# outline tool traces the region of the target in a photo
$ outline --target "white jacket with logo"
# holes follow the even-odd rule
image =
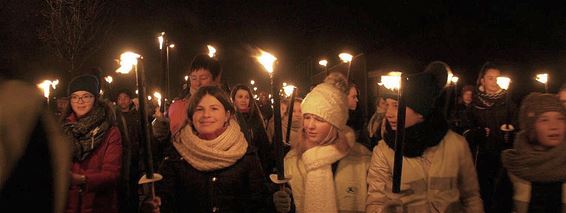
[[[449,130],[445,136],[439,144],[426,150],[422,156],[413,158],[403,157],[403,164],[401,182],[401,194],[392,193],[392,178],[394,159],[394,151],[382,140],[373,151],[371,163],[368,173],[368,187],[367,212],[382,212],[393,203],[401,203],[403,212],[483,212],[483,205],[480,197],[477,177],[471,154],[467,143],[463,137]]]
[[[367,194],[367,185],[366,178],[371,156],[371,152],[362,145],[355,142],[347,156],[343,158],[339,161],[337,169],[334,176],[334,183],[326,183],[329,184],[334,184],[336,189],[336,202],[339,212],[365,212],[365,206]],[[302,159],[297,162],[297,155],[295,150],[291,150],[286,156],[284,160],[285,164],[285,173],[286,177],[291,177],[289,184],[292,189],[292,193],[297,212],[302,213],[304,205],[304,175],[306,172]]]

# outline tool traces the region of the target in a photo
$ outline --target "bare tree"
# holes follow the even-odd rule
[[[73,72],[81,68],[91,55],[100,49],[102,43],[107,39],[112,27],[114,23],[112,19],[112,1],[104,0],[45,0],[46,5],[43,11],[43,15],[46,19],[47,23],[46,27],[40,32],[40,37],[45,44],[52,49],[55,54],[66,63],[68,67],[62,78],[69,79]]]

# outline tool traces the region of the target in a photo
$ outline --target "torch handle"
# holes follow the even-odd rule
[[[287,143],[290,144],[289,142],[290,140],[291,127],[293,115],[294,108],[295,94],[295,88],[293,88],[292,94],[291,94],[289,102],[288,113],[288,120],[286,130],[286,138],[285,138]]]
[[[400,82],[398,94],[397,124],[396,128],[395,143],[395,150],[393,172],[393,180],[392,189],[393,193],[400,193],[403,161],[403,152],[405,132],[405,122],[406,104],[404,98],[403,86],[404,86],[407,77],[402,76]]]
[[[283,162],[284,154],[282,136],[282,129],[280,109],[280,102],[279,87],[278,89],[279,82],[277,76],[274,71],[271,75],[271,86],[273,101],[273,106],[274,128],[274,135],[273,142],[275,146],[277,175],[278,180],[283,180],[285,179]]]
[[[142,59],[139,59],[138,65],[135,66],[135,70],[137,79],[137,84],[139,96],[139,108],[140,124],[140,128],[142,131],[140,135],[140,140],[143,144],[144,151],[145,151],[144,155],[145,171],[146,175],[149,179],[153,178],[153,165],[151,143],[151,134],[146,106],[146,100],[145,75],[143,67]]]

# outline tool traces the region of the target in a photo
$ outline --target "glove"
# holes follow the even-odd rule
[[[284,191],[280,190],[274,193],[273,196],[273,201],[277,212],[280,213],[286,213],[290,211],[291,205],[291,198],[290,193],[291,195],[291,191],[289,188],[285,188],[285,190]]]
[[[169,119],[167,118],[161,117],[157,117],[153,120],[152,124],[153,134],[155,138],[161,141],[167,139],[167,138],[169,135]]]
[[[159,197],[156,197],[152,199],[148,199],[143,202],[141,206],[140,212],[145,213],[159,213],[160,211],[161,201]]]

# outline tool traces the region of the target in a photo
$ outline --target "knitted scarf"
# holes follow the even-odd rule
[[[490,94],[486,93],[484,89],[480,86],[474,97],[473,102],[473,106],[474,106],[479,109],[488,109],[495,105],[500,105],[505,104],[505,97],[507,93],[507,90],[500,90],[498,93],[494,94]]]
[[[197,136],[190,125],[186,125],[180,130],[179,134],[175,135],[173,139],[173,145],[182,157],[191,165],[199,171],[212,171],[228,167],[232,165],[241,158],[247,152],[248,144],[238,124],[235,120],[231,119],[227,128],[227,129],[216,138],[211,140],[202,139]]]
[[[503,151],[502,156],[502,162],[504,167],[511,173],[523,179],[534,182],[562,182],[566,181],[566,141],[556,147],[546,150],[538,150],[534,149],[532,144],[528,140],[528,130],[523,130],[517,134],[513,149]]]
[[[355,135],[352,129],[346,127],[335,140],[338,140],[331,145],[317,146],[309,149],[303,153],[301,158],[304,164],[306,172],[304,180],[305,191],[304,200],[304,210],[301,212],[338,212],[336,201],[337,200],[333,174],[332,169],[332,164],[346,156],[355,142]],[[347,147],[346,151],[343,147]]]
[[[422,156],[422,155],[427,148],[435,146],[444,138],[448,130],[448,126],[442,113],[434,112],[430,117],[419,123],[405,129],[405,137],[403,149],[403,156],[410,158]],[[386,143],[391,149],[395,149],[395,138],[396,132],[391,128],[390,124],[386,120],[385,124],[386,130],[383,138]]]
[[[72,139],[73,149],[72,155],[73,157],[73,161],[78,162],[85,160],[102,142],[105,134],[111,125],[107,118],[107,113],[103,105],[95,104],[90,112],[86,116],[75,121],[71,119],[66,119],[63,125],[64,133]]]

